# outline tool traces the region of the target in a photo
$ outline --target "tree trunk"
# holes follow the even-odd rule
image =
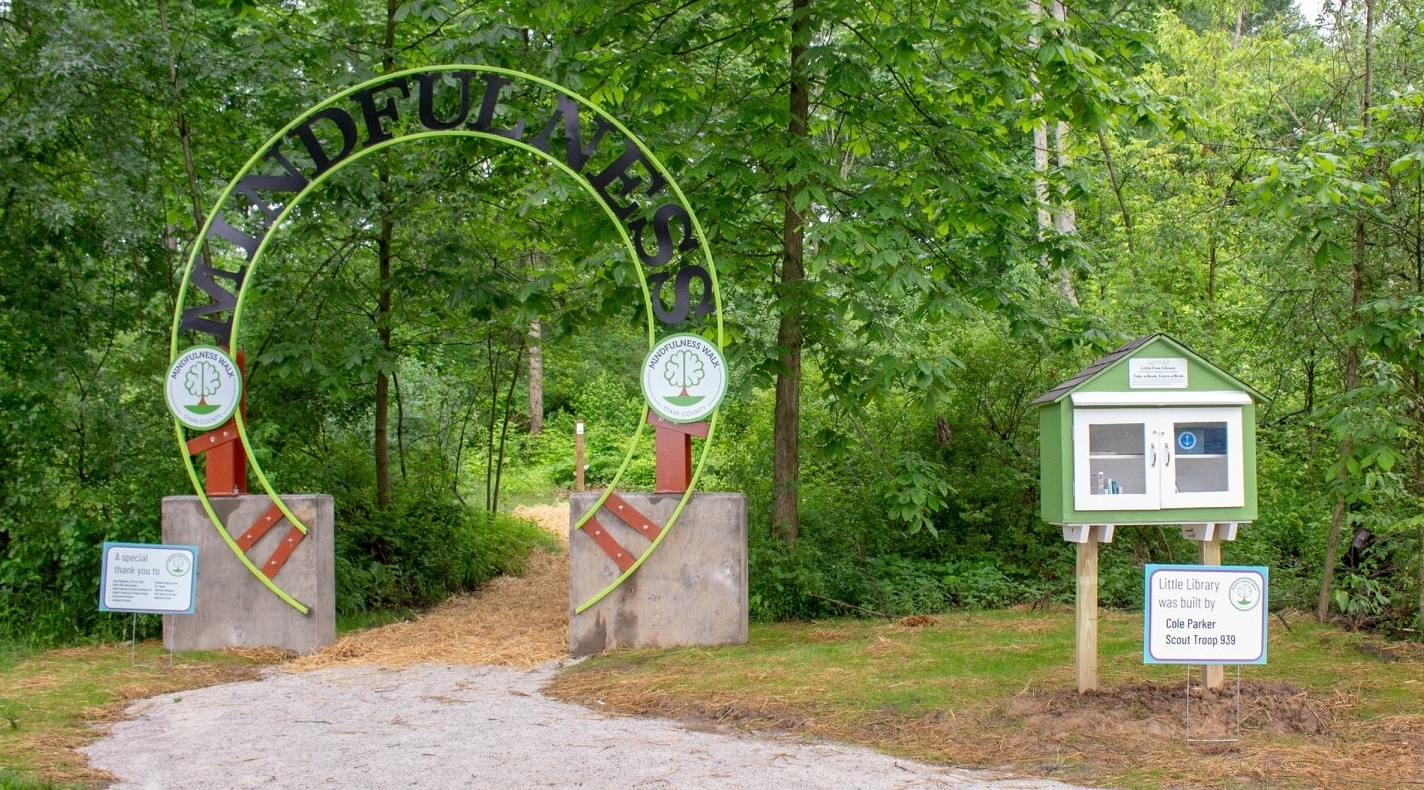
[[[1069,198],[1067,184],[1060,184],[1054,222],[1055,227],[1060,234],[1076,234],[1076,212]],[[1055,132],[1056,164],[1060,171],[1071,164],[1071,154],[1069,150],[1070,126],[1066,121],[1059,120],[1056,125]],[[1058,289],[1069,303],[1076,305],[1078,300],[1069,269],[1060,269],[1058,273]],[[1066,7],[1061,0],[1052,0],[1051,13],[1055,20],[1066,23]]]
[[[538,435],[542,432],[544,403],[542,387],[543,383],[543,369],[542,351],[540,343],[541,335],[540,323],[532,322],[529,334],[530,341],[528,350],[529,392],[529,431],[531,435]]]
[[[390,211],[390,174],[387,160],[383,159],[379,174],[381,206],[382,210],[378,243],[378,287],[376,324],[381,356],[376,375],[374,434],[374,457],[378,508],[384,510],[391,504],[391,485],[388,431],[390,396],[390,380],[385,366],[391,362],[392,341],[391,328],[392,293],[392,243],[394,224]],[[388,0],[385,33],[383,41],[383,73],[389,73],[394,69],[393,54],[396,16],[400,0]]]
[[[1328,618],[1331,592],[1345,512],[1345,494],[1343,490],[1337,492],[1327,539],[1327,549],[1316,610],[1317,621],[1324,622]],[[1351,276],[1351,306],[1349,322],[1353,326],[1364,298],[1367,243],[1365,216],[1361,211],[1356,220]],[[1362,89],[1361,110],[1362,126],[1368,132],[1372,102],[1373,76],[1373,30],[1375,7],[1374,0],[1365,0],[1366,16],[1364,58],[1364,76]],[[1359,348],[1353,344],[1348,348],[1343,381],[1344,392],[1348,393],[1357,386],[1360,358]],[[1351,437],[1347,436],[1340,442],[1338,458],[1341,466],[1336,480],[1343,482],[1346,475],[1345,462],[1353,448]]]
[[[1039,119],[1034,126],[1035,197],[1037,206],[1037,215],[1040,239],[1044,238],[1046,230],[1054,225],[1049,207],[1049,191],[1047,177],[1049,158],[1047,120]],[[1029,0],[1028,7],[1032,21],[1036,24],[1042,18],[1042,6],[1040,0]],[[1030,75],[1031,82],[1034,87],[1032,99],[1036,108],[1041,102],[1042,96],[1038,89],[1038,80],[1035,69]],[[1036,50],[1040,42],[1039,36],[1035,33],[1030,35],[1029,44],[1031,50]]]
[[[1105,134],[1100,127],[1097,132],[1097,136],[1113,193],[1122,217],[1126,242],[1126,247],[1130,256],[1136,256],[1132,220],[1123,195],[1122,185],[1116,170]]]
[[[1415,285],[1416,299],[1424,295],[1424,209],[1424,175],[1416,175],[1416,181],[1414,229]],[[1424,523],[1416,527],[1417,579],[1419,628],[1416,637],[1424,642]],[[1424,421],[1424,391],[1417,359],[1412,360],[1409,417],[1411,422],[1416,425]],[[1412,470],[1410,488],[1417,506],[1424,502],[1424,448],[1416,441],[1412,448]]]
[[[391,485],[388,431],[390,396],[390,377],[384,367],[389,359],[392,348],[391,329],[391,241],[393,233],[393,222],[389,215],[383,213],[381,220],[381,232],[378,242],[379,289],[376,320],[379,343],[382,353],[376,375],[374,434],[374,456],[378,509],[385,510],[391,502]],[[383,171],[381,177],[383,196],[388,185],[388,174]]]
[[[1215,311],[1216,286],[1218,263],[1218,247],[1215,235],[1215,228],[1209,224],[1207,288],[1206,298],[1207,304],[1207,320],[1206,325],[1209,342],[1215,335]],[[1205,353],[1210,353],[1210,347],[1203,349]]]
[[[520,348],[516,351],[511,370],[511,379],[505,399],[502,424],[498,445],[498,451],[495,461],[495,471],[488,509],[492,513],[497,512],[502,481],[502,474],[507,446],[508,432],[513,412],[513,395],[517,388],[523,348],[522,343]]]
[[[169,80],[184,167],[186,182],[188,188],[195,233],[200,232],[204,223],[204,215],[192,152],[191,137],[183,106],[183,100],[178,79],[178,74],[167,17],[165,0],[159,0],[158,7],[160,24],[167,46],[167,63],[169,71]],[[204,265],[212,267],[211,253],[206,238],[197,241],[202,245],[201,257]],[[170,232],[165,228],[165,236]]]
[[[1076,233],[1076,212],[1066,198],[1066,187],[1061,187],[1055,199],[1051,199],[1047,176],[1049,165],[1048,125],[1046,119],[1039,119],[1034,128],[1035,191],[1038,208],[1039,239],[1045,238],[1047,229],[1051,227],[1061,234]],[[1057,166],[1061,169],[1071,162],[1068,150],[1069,125],[1062,120],[1055,124],[1054,145]],[[1054,274],[1056,288],[1067,302],[1077,305],[1078,301],[1070,272],[1060,267]],[[1051,0],[1050,11],[1052,17],[1060,22],[1066,20],[1066,8],[1060,0]],[[1041,0],[1030,0],[1028,9],[1035,23],[1042,17],[1043,9]],[[1038,90],[1036,73],[1030,75],[1034,86],[1033,99],[1035,105],[1041,107],[1042,95]],[[1040,42],[1038,36],[1034,35],[1030,37],[1030,48],[1037,48]]]
[[[772,481],[772,532],[784,542],[793,543],[799,536],[798,492],[799,486],[799,430],[802,351],[804,342],[802,320],[803,303],[805,230],[802,216],[795,204],[806,186],[803,180],[788,184],[784,202],[783,254],[778,296],[781,301],[781,313],[778,331],[778,370],[774,416],[774,447]],[[809,0],[792,0],[788,134],[793,138],[805,139],[807,135],[809,111],[809,79],[804,71],[804,60],[809,29]]]

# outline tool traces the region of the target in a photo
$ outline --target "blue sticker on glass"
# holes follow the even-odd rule
[[[1178,433],[1177,442],[1180,449],[1184,451],[1189,451],[1195,448],[1197,444],[1197,436],[1193,431],[1188,430]]]

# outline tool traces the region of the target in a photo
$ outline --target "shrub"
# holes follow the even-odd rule
[[[454,594],[472,591],[498,575],[521,572],[530,554],[538,548],[559,551],[557,538],[531,522],[503,514],[477,511],[433,494],[400,499],[385,511],[353,514],[336,527],[336,565],[338,616],[376,609],[418,608],[434,604]]]

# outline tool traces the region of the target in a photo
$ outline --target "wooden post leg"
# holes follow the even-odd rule
[[[1213,529],[1211,539],[1199,543],[1199,556],[1200,564],[1204,566],[1221,566],[1221,529]],[[1203,665],[1204,686],[1209,689],[1218,690],[1224,688],[1225,676],[1223,665]]]
[[[1076,544],[1076,667],[1077,687],[1080,694],[1097,688],[1097,615],[1098,593],[1098,533],[1090,527],[1086,542]]]

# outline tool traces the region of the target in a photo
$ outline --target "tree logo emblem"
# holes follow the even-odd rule
[[[1231,604],[1239,611],[1251,611],[1261,600],[1261,589],[1255,580],[1249,577],[1242,577],[1233,582],[1228,589],[1229,596]]]
[[[221,425],[233,416],[241,400],[241,376],[234,361],[222,350],[209,346],[194,346],[181,353],[170,366],[166,380],[165,395],[169,410],[182,425],[195,430],[208,430]]]
[[[176,552],[169,555],[165,563],[165,567],[170,575],[178,577],[186,575],[191,568],[191,562],[189,557],[186,553]]]
[[[648,354],[642,369],[642,385],[645,398],[653,411],[670,422],[687,423],[703,420],[717,409],[727,389],[727,368],[721,353],[714,343],[696,334],[673,334],[659,341]]]

